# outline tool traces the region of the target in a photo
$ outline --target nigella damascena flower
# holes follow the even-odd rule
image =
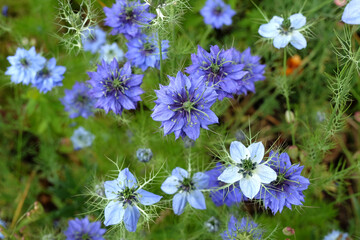
[[[218,178],[221,174],[222,173],[224,168],[222,164],[218,163],[217,163],[215,168],[205,172],[209,177],[209,184],[208,188],[211,189],[215,189],[210,192],[210,197],[216,206],[221,206],[225,204],[230,207],[231,206],[242,201],[244,197],[243,196],[242,192],[240,190],[237,186],[232,185],[227,188],[223,189],[218,189],[216,188],[221,188],[223,186],[228,185],[227,184],[218,180]]]
[[[162,184],[161,188],[165,193],[170,194],[174,194],[172,205],[174,213],[177,215],[181,215],[184,211],[187,201],[194,208],[203,210],[206,209],[205,199],[203,193],[200,191],[208,187],[209,176],[201,172],[197,172],[192,176],[185,170],[179,167],[174,168],[172,171],[172,175],[165,180]]]
[[[99,51],[100,55],[99,58],[101,62],[102,58],[104,60],[108,63],[110,63],[115,57],[119,63],[120,62],[124,59],[124,52],[120,49],[116,43],[112,43],[110,46],[110,44],[106,44],[101,47]]]
[[[105,219],[104,223],[106,226],[118,224],[124,222],[126,229],[131,232],[135,232],[136,230],[138,221],[140,217],[140,212],[144,213],[140,206],[141,205],[152,205],[158,202],[163,197],[144,190],[137,185],[137,181],[133,174],[128,170],[130,169],[126,168],[120,172],[116,180],[108,181],[104,183],[105,190],[105,194],[109,202],[105,209]]]
[[[91,133],[87,131],[82,127],[79,127],[79,128],[75,130],[71,138],[71,140],[73,144],[75,150],[78,150],[87,147],[91,146],[93,141],[95,138],[95,136]]]
[[[201,9],[200,14],[204,17],[204,21],[205,23],[210,25],[214,28],[219,29],[224,25],[231,25],[232,23],[232,17],[237,13],[232,9],[231,9],[230,5],[225,4],[222,0],[207,0],[205,6]]]
[[[156,16],[153,14],[148,12],[149,5],[141,3],[139,0],[129,1],[131,0],[116,0],[116,3],[110,8],[104,6],[104,11],[106,16],[105,25],[109,26],[113,28],[111,34],[115,35],[120,33],[125,35],[125,37],[130,38],[136,37],[137,35],[141,33],[141,27],[150,23],[150,21]]]
[[[232,98],[232,95],[237,93],[239,88],[239,81],[242,81],[244,77],[248,72],[243,70],[245,64],[240,64],[236,63],[233,59],[233,49],[225,50],[221,49],[216,45],[210,47],[210,54],[206,51],[199,45],[197,54],[192,54],[191,57],[192,61],[192,65],[186,68],[186,72],[192,75],[196,78],[202,78],[208,85],[213,87],[218,95],[218,99],[221,100],[225,97]]]
[[[219,230],[220,224],[219,220],[215,217],[213,216],[204,223],[205,228],[209,231],[207,232],[217,232]]]
[[[258,224],[257,224],[248,218],[242,218],[240,222],[233,216],[232,215],[228,224],[228,230],[223,232],[221,235],[223,240],[246,239],[262,239],[262,230],[258,228]]]
[[[345,9],[342,16],[342,21],[348,24],[355,25],[359,25],[360,23],[360,0],[351,0],[353,1],[349,2],[345,8]]]
[[[100,27],[96,26],[97,27],[92,27],[87,30],[83,32],[82,39],[83,48],[85,51],[89,51],[94,54],[95,53],[99,50],[102,45],[106,43],[106,34]]]
[[[256,198],[264,200],[264,205],[266,208],[270,208],[273,213],[282,212],[284,206],[288,207],[290,210],[292,205],[301,205],[304,200],[304,196],[302,192],[307,189],[310,183],[308,179],[300,175],[304,167],[299,165],[291,165],[290,159],[287,153],[278,154],[271,151],[269,157],[269,161],[265,164],[272,168],[277,174],[276,180],[272,182],[268,185],[262,187],[259,193]]]
[[[34,82],[37,72],[42,69],[46,61],[46,59],[39,54],[37,54],[34,46],[29,50],[22,48],[18,48],[14,56],[8,56],[7,58],[11,65],[11,66],[7,68],[5,75],[11,75],[11,81],[17,84],[20,83],[27,85]]]
[[[95,102],[94,99],[90,98],[89,93],[89,87],[84,83],[82,83],[76,82],[73,87],[74,88],[67,90],[66,88],[65,92],[65,96],[64,97],[60,99],[61,103],[64,105],[66,113],[67,112],[69,112],[69,117],[71,118],[75,118],[80,116],[86,118],[93,115],[94,113],[94,106]]]
[[[164,135],[174,132],[176,138],[188,136],[191,139],[196,140],[200,134],[200,127],[203,128],[208,129],[208,125],[218,123],[218,117],[209,109],[216,100],[217,95],[213,88],[207,87],[202,79],[190,76],[188,77],[179,71],[177,74],[176,78],[169,76],[170,82],[169,86],[164,86],[160,85],[160,90],[155,90],[158,98],[159,99],[155,100],[156,105],[153,110],[152,117],[155,121],[161,121],[164,129]]]
[[[65,239],[68,240],[88,239],[95,240],[104,240],[103,235],[106,231],[106,229],[102,229],[101,227],[101,223],[100,221],[90,222],[86,216],[85,218],[81,219],[75,218],[75,219],[68,222],[69,226],[65,232],[64,233],[67,238]]]
[[[63,66],[56,66],[56,60],[55,58],[51,58],[43,67],[39,72],[37,72],[33,85],[37,88],[40,90],[38,91],[45,93],[51,90],[53,87],[58,86],[62,86],[62,81],[64,77],[63,75],[67,69]]]
[[[339,231],[335,230],[332,231],[332,232],[325,236],[323,240],[350,240],[348,233],[343,233]]]
[[[230,144],[230,153],[231,159],[230,166],[226,166],[224,171],[218,178],[220,181],[231,184],[238,183],[243,194],[250,199],[254,198],[259,191],[262,183],[267,184],[275,180],[277,176],[275,171],[264,163],[261,163],[264,157],[265,150],[262,142],[252,143],[247,149],[241,142],[235,141]]]
[[[148,162],[152,159],[153,155],[152,151],[150,150],[152,149],[146,148],[141,148],[137,150],[136,155],[139,161],[142,162]]]
[[[291,15],[288,19],[289,21],[284,21],[282,17],[275,16],[271,19],[269,23],[261,25],[258,31],[261,36],[269,39],[273,39],[273,44],[277,49],[283,48],[287,46],[289,42],[297,49],[301,49],[306,48],[307,44],[306,40],[301,32],[306,23],[306,17],[300,13]],[[291,23],[289,27],[289,22]]]
[[[112,63],[106,63],[103,59],[102,63],[98,67],[96,72],[88,72],[90,79],[88,82],[92,87],[90,90],[89,95],[97,100],[95,107],[102,109],[107,113],[111,110],[116,114],[121,114],[124,109],[130,110],[131,109],[135,109],[138,101],[141,101],[140,95],[144,92],[140,87],[144,75],[138,75],[132,74],[130,62],[125,63],[123,67],[120,67],[117,60],[113,59]]]
[[[133,39],[126,43],[128,47],[128,51],[125,56],[133,65],[142,69],[144,72],[148,67],[157,68],[159,69],[160,65],[160,52],[158,46],[158,39],[156,34],[150,37],[143,34],[138,37]],[[161,40],[162,47],[162,59],[167,59],[167,53],[169,46],[169,40]]]

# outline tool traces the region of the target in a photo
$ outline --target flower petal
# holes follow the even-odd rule
[[[276,172],[271,168],[263,164],[259,164],[255,170],[255,174],[257,174],[260,178],[261,182],[267,184],[275,180],[276,180],[277,176]]]
[[[185,192],[181,192],[183,193],[178,193],[174,195],[173,200],[172,207],[173,205],[173,210],[176,215],[181,215],[184,211],[185,206],[187,202],[187,193]]]
[[[260,163],[263,159],[265,153],[265,149],[263,144],[261,143],[263,142],[258,142],[256,143],[252,143],[248,148],[249,151],[251,156],[250,158],[252,161],[253,162]]]
[[[180,185],[180,183],[179,179],[175,176],[170,176],[162,183],[161,187],[162,191],[168,194],[173,194],[177,192]]]
[[[124,222],[126,229],[130,232],[135,232],[137,227],[137,225],[140,215],[140,213],[137,207],[136,206],[128,205],[127,206],[126,210],[125,208],[124,218]]]
[[[160,196],[142,189],[138,189],[136,192],[139,194],[138,199],[139,200],[141,204],[146,205],[151,205],[156,203],[159,202],[162,197],[163,196]]]
[[[197,209],[206,209],[205,199],[203,194],[202,192],[198,190],[193,190],[195,191],[191,191],[187,196],[187,200],[191,206]]]
[[[172,175],[176,177],[181,181],[185,178],[188,178],[188,172],[182,168],[178,167],[177,166],[174,170],[173,168]]]
[[[246,159],[247,159],[250,157],[250,153],[248,150],[241,142],[237,141],[233,141],[230,146],[230,155],[233,161],[237,163],[241,163],[241,160]]]
[[[242,179],[243,177],[243,175],[239,173],[240,168],[239,168],[235,166],[231,166],[226,168],[225,169],[222,173],[218,178],[218,180],[226,183],[230,183],[231,184],[236,182]]]
[[[296,13],[298,14],[294,14],[289,17],[289,19],[291,23],[291,27],[295,29],[298,29],[302,27],[306,24],[306,17],[301,14],[302,13]]]
[[[104,224],[105,226],[114,225],[120,223],[123,219],[125,211],[121,202],[115,201],[111,201],[105,208],[104,214],[105,216]]]
[[[109,199],[116,199],[118,196],[118,192],[122,190],[119,185],[119,181],[117,180],[113,180],[111,181],[107,181],[104,183],[105,193],[106,197]]]
[[[282,24],[284,20],[284,19],[278,16],[274,16],[270,21],[270,23],[276,23],[280,25],[282,25]]]
[[[290,43],[297,49],[299,50],[305,48],[306,48],[307,44],[305,37],[298,31],[293,31],[292,36]]]
[[[279,35],[275,37],[273,43],[274,47],[278,49],[283,48],[287,46],[291,39],[291,35]]]
[[[133,174],[130,172],[128,168],[124,168],[119,174],[118,179],[117,179],[122,190],[123,189],[126,187],[130,188],[137,187],[137,181]]]
[[[262,24],[259,28],[258,32],[262,37],[267,38],[273,38],[279,35],[279,29],[281,26],[277,23],[273,22],[273,23],[270,22],[266,24]]]
[[[200,172],[196,172],[198,173],[195,173],[192,179],[197,189],[206,189],[208,187],[209,181],[209,176],[207,174]]]
[[[342,21],[348,24],[356,25],[360,24],[360,0],[352,0],[345,8],[345,9],[342,16]]]
[[[260,191],[260,187],[261,183],[260,178],[258,175],[253,175],[252,177],[242,178],[240,181],[240,186],[241,190],[245,196],[251,199],[255,197],[258,192]]]

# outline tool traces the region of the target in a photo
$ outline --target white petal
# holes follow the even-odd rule
[[[260,186],[261,184],[259,176],[255,175],[254,175],[251,177],[244,178],[240,180],[240,188],[244,195],[249,198],[251,199],[255,197],[256,195],[260,190]]]
[[[240,168],[239,168],[235,166],[231,166],[227,168],[226,168],[223,172],[218,178],[218,180],[226,183],[230,183],[231,184],[236,182],[243,178],[243,175],[239,173]]]
[[[293,29],[298,29],[302,27],[306,24],[306,17],[301,14],[302,13],[296,13],[298,14],[294,14],[289,17],[289,19],[291,23],[291,27],[295,28]]]
[[[269,183],[275,180],[276,180],[277,176],[276,172],[271,168],[270,167],[263,164],[259,164],[261,165],[258,165],[254,172],[257,176],[258,175],[262,183],[268,184]]]
[[[249,158],[253,161],[252,162],[260,163],[263,159],[265,153],[265,149],[263,144],[261,143],[263,142],[259,142],[255,143],[252,143],[248,148],[251,157]]]
[[[279,35],[275,37],[273,43],[274,47],[278,49],[283,48],[287,46],[291,39],[291,35]]]
[[[276,23],[272,23],[270,22],[266,24],[262,24],[259,28],[258,33],[263,37],[268,38],[272,38],[276,37],[279,33],[279,28],[282,27],[278,24]]]
[[[278,25],[282,25],[282,24],[284,20],[284,19],[278,16],[274,16],[270,21],[270,23],[277,23]]]
[[[298,31],[294,31],[292,34],[292,38],[290,42],[295,48],[299,50],[305,48],[306,48],[307,44],[306,40],[302,34]]]
[[[342,21],[348,24],[356,25],[360,24],[360,0],[352,0],[345,8],[345,9],[342,16]]]
[[[250,157],[250,153],[246,147],[240,142],[236,141],[233,141],[230,146],[230,155],[232,159],[233,160],[237,163],[241,163],[241,160],[246,159],[247,159]]]
[[[176,168],[172,170],[172,176],[173,176],[177,177],[181,182],[184,178],[188,178],[188,174],[189,175],[187,171],[185,169],[178,167],[176,167]]]

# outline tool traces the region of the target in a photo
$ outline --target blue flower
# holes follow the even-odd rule
[[[6,223],[2,220],[0,218],[0,229],[3,228],[7,227],[6,226]],[[5,237],[1,232],[0,230],[0,239],[4,239]]]
[[[73,144],[75,150],[78,150],[87,147],[91,146],[93,141],[95,137],[94,135],[87,131],[82,127],[79,127],[79,128],[75,130],[71,138],[71,140]]]
[[[219,29],[224,25],[230,25],[232,24],[232,20],[231,18],[237,13],[232,9],[231,9],[230,5],[225,4],[222,0],[207,0],[205,6],[201,9],[200,13],[204,18],[204,22],[209,25],[212,25],[213,28]]]
[[[226,183],[219,181],[218,178],[221,174],[223,172],[223,168],[225,168],[219,163],[217,163],[215,168],[209,171],[205,172],[209,177],[209,184],[208,188],[211,189],[215,189],[210,192],[210,197],[215,204],[217,206],[221,206],[225,204],[230,207],[231,206],[242,201],[244,197],[240,189],[235,186],[231,185],[230,187],[223,189],[216,189],[226,185]]]
[[[63,66],[56,66],[56,60],[55,58],[51,58],[43,67],[43,69],[38,72],[37,73],[36,77],[33,84],[35,87],[39,89],[39,91],[45,93],[51,90],[53,87],[58,86],[62,86],[62,81],[64,77],[63,75],[67,69]]]
[[[248,239],[262,239],[262,231],[258,228],[258,224],[247,218],[242,218],[240,222],[233,216],[232,215],[228,224],[228,230],[223,232],[221,235],[224,240]]]
[[[120,49],[116,43],[112,43],[111,45],[109,44],[103,45],[100,49],[100,56],[99,58],[101,62],[102,58],[104,60],[108,63],[110,63],[115,57],[117,61],[120,62],[124,59],[124,52]]]
[[[118,61],[114,58],[111,63],[107,63],[103,60],[101,65],[98,65],[97,72],[88,72],[90,79],[88,82],[92,87],[89,93],[90,96],[97,100],[95,107],[102,109],[107,113],[111,110],[116,114],[121,114],[124,109],[130,110],[131,109],[135,109],[138,101],[141,101],[140,95],[144,92],[140,87],[142,83],[143,75],[138,75],[132,74],[130,62],[125,63],[123,67],[119,67]]]
[[[306,23],[306,17],[301,14],[302,13],[298,13],[290,16],[288,19],[290,22],[290,26],[286,26],[282,17],[275,16],[271,19],[269,23],[261,25],[258,31],[260,35],[264,37],[264,38],[273,39],[273,43],[274,47],[279,49],[287,46],[289,42],[297,49],[301,49],[306,48],[307,44],[306,40],[301,32]]]
[[[94,54],[95,53],[99,50],[102,45],[106,43],[106,34],[102,29],[97,26],[96,27],[92,27],[87,30],[83,32],[82,40],[83,48],[85,51],[89,51]]]
[[[349,2],[345,8],[345,9],[342,16],[342,21],[348,24],[355,25],[359,25],[360,23],[360,0],[351,0],[353,1]]]
[[[71,220],[67,223],[69,223],[69,227],[67,229],[64,233],[67,238],[65,239],[68,240],[78,240],[83,239],[100,240],[104,240],[103,235],[106,231],[106,229],[102,229],[101,226],[101,222],[97,221],[91,223],[86,216],[85,218],[81,219],[76,218],[73,220]]]
[[[267,184],[275,180],[277,176],[275,171],[271,168],[263,163],[261,163],[264,157],[265,151],[263,144],[261,142],[253,143],[247,148],[240,142],[235,141],[230,144],[230,153],[231,159],[230,166],[226,166],[224,171],[218,178],[218,180],[227,183],[231,184],[238,183],[243,194],[248,198],[253,199],[257,194],[260,190],[261,183]]]
[[[308,179],[300,175],[304,167],[299,165],[291,165],[290,159],[288,154],[286,153],[279,154],[271,151],[269,157],[269,161],[265,164],[272,168],[277,174],[277,179],[269,184],[270,185],[263,186],[260,192],[256,198],[263,200],[265,208],[270,208],[274,215],[279,211],[281,213],[284,207],[285,206],[292,210],[292,205],[301,205],[304,200],[304,196],[302,191],[307,189],[310,183]]]
[[[9,6],[5,5],[2,7],[2,11],[1,12],[4,17],[8,17],[8,7]]]
[[[332,232],[325,236],[323,240],[345,240],[349,239],[348,233],[343,233],[339,231],[335,230],[332,231]]]
[[[170,194],[174,194],[172,206],[173,210],[176,215],[181,215],[184,211],[187,201],[194,208],[203,210],[206,209],[205,199],[203,193],[200,191],[207,188],[209,179],[209,176],[201,172],[196,172],[191,178],[188,172],[180,167],[176,167],[172,172],[172,175],[165,180],[162,184],[161,188],[165,193]]]
[[[135,232],[140,215],[140,204],[146,205],[152,205],[158,202],[163,197],[144,190],[137,185],[137,181],[133,174],[129,172],[128,168],[126,168],[120,172],[116,180],[108,181],[104,183],[105,190],[105,194],[109,202],[105,209],[105,219],[104,223],[106,226],[118,224],[124,222],[126,229],[131,232]]]
[[[159,69],[160,65],[160,52],[158,46],[158,41],[156,35],[149,37],[143,34],[137,38],[134,38],[127,43],[126,43],[128,47],[128,51],[125,55],[130,62],[135,66],[141,68],[143,72],[149,67],[155,68]],[[167,59],[167,51],[169,47],[169,40],[162,40],[162,59]]]
[[[200,127],[207,129],[210,124],[218,123],[218,118],[210,109],[210,108],[216,100],[217,96],[213,88],[207,87],[203,80],[190,76],[188,77],[179,71],[176,77],[168,76],[170,80],[170,84],[167,86],[160,85],[160,90],[155,90],[158,99],[155,101],[156,105],[151,116],[156,121],[161,121],[164,129],[164,135],[174,132],[176,139],[181,136],[183,138],[186,136],[195,141],[200,135]]]
[[[232,95],[237,93],[239,90],[239,81],[243,81],[244,76],[249,72],[243,70],[245,64],[239,64],[234,61],[233,56],[233,49],[225,50],[221,49],[216,45],[210,47],[210,54],[201,47],[199,45],[197,54],[192,54],[191,57],[192,61],[192,65],[186,68],[186,72],[192,75],[196,78],[203,79],[208,85],[213,87],[218,95],[218,99],[221,100],[226,97],[232,98]]]
[[[219,230],[220,224],[219,220],[213,216],[212,217],[211,216],[209,220],[208,218],[208,222],[207,220],[204,225],[208,232],[217,232]]]
[[[34,46],[30,50],[26,50],[22,48],[18,48],[14,56],[8,56],[7,58],[11,65],[11,66],[7,68],[5,75],[11,75],[11,81],[17,84],[20,83],[27,85],[34,82],[37,72],[42,69],[46,61],[46,59],[39,54],[37,54]]]
[[[148,162],[152,159],[153,155],[153,154],[151,150],[152,149],[147,148],[143,149],[145,148],[141,148],[137,150],[136,155],[139,161],[142,162]]]
[[[86,118],[93,115],[94,113],[94,107],[93,107],[95,103],[94,99],[90,98],[89,94],[89,90],[88,86],[84,83],[82,83],[76,82],[71,90],[65,90],[65,96],[62,98],[60,100],[65,107],[65,111],[69,112],[69,117],[71,118],[75,118],[80,116]]]
[[[124,34],[126,38],[131,38],[135,37],[141,33],[141,28],[145,25],[149,24],[151,20],[156,16],[148,12],[148,5],[140,3],[140,0],[129,1],[131,0],[116,0],[116,4],[113,4],[112,8],[104,7],[104,11],[106,16],[105,25],[109,26],[113,28],[111,34],[115,35],[120,34]]]

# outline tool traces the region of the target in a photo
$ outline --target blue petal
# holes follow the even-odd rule
[[[118,196],[118,192],[122,190],[119,185],[119,181],[118,180],[114,180],[112,181],[107,181],[104,183],[105,193],[106,197],[109,199],[116,199]]]
[[[294,31],[292,34],[292,38],[290,42],[295,48],[299,50],[305,48],[306,48],[307,44],[306,40],[302,34],[298,31]]]
[[[185,206],[187,202],[187,193],[185,192],[181,192],[183,193],[178,193],[174,195],[173,200],[173,204],[172,202],[173,208],[173,210],[176,215],[181,215],[184,211]]]
[[[284,20],[284,19],[278,16],[274,16],[270,21],[270,23],[276,23],[280,25],[282,25],[282,24]]]
[[[146,205],[151,205],[156,203],[159,202],[162,197],[162,196],[157,195],[150,192],[146,191],[142,189],[139,189],[136,191],[139,195],[138,200],[139,200],[141,204]]]
[[[125,211],[124,210],[122,203],[117,201],[112,201],[105,207],[105,211],[104,213],[105,217],[104,224],[105,226],[114,225],[120,223],[123,219]]]
[[[348,24],[356,25],[360,24],[360,0],[352,0],[345,8],[344,12],[342,16],[342,21]]]
[[[198,172],[194,174],[193,178],[192,178],[195,185],[197,189],[206,189],[208,187],[209,181],[209,177],[208,175],[201,172]]]
[[[198,190],[193,190],[195,191],[191,191],[187,197],[187,199],[190,205],[195,208],[197,209],[201,209],[202,210],[206,209],[205,199],[203,194],[202,192]]]
[[[130,188],[137,187],[137,181],[133,174],[130,172],[128,168],[124,168],[119,174],[118,179],[117,179],[122,190],[123,189],[126,187]]]
[[[291,39],[291,35],[279,35],[275,37],[273,43],[274,47],[278,49],[283,48],[287,46]]]
[[[188,178],[188,172],[182,168],[178,167],[176,167],[176,168],[172,170],[172,175],[176,177],[181,181],[185,178]]]
[[[137,227],[137,225],[140,215],[140,213],[137,207],[136,206],[128,205],[126,209],[125,208],[124,220],[123,218],[125,225],[126,229],[130,232],[135,232]]]
[[[301,14],[302,13],[296,13],[298,14],[294,14],[289,17],[289,19],[291,23],[291,27],[295,28],[293,29],[298,29],[302,27],[306,24],[306,17]]]
[[[162,191],[163,191],[168,194],[173,194],[177,192],[180,184],[179,179],[175,176],[170,176],[162,183],[161,187]]]
[[[273,38],[279,35],[279,29],[281,26],[277,23],[272,23],[270,22],[266,24],[262,24],[259,29],[258,32],[262,37],[269,38]]]

